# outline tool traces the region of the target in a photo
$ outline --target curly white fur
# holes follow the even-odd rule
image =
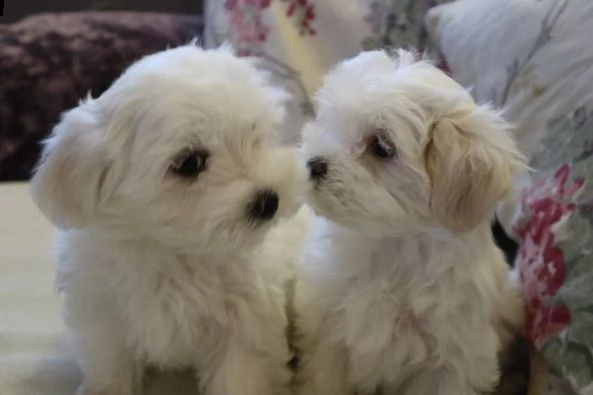
[[[339,65],[327,75],[317,98],[318,115],[304,131],[304,151],[310,160],[315,185],[308,200],[318,214],[299,273],[296,300],[302,360],[298,381],[300,395],[365,395],[380,391],[387,395],[472,395],[492,390],[499,377],[497,354],[521,324],[523,307],[518,290],[510,277],[504,258],[492,240],[490,224],[495,204],[509,192],[513,175],[525,169],[524,160],[507,131],[508,125],[490,108],[477,106],[466,91],[428,62],[416,62],[412,53],[401,51],[394,58],[383,52],[366,52]],[[315,167],[314,161],[321,162],[326,168]]]
[[[288,393],[289,382],[285,285],[300,250],[306,217],[293,217],[300,207],[308,176],[292,150],[280,147],[275,136],[282,117],[282,93],[274,89],[248,60],[238,59],[227,49],[203,50],[192,44],[148,56],[130,67],[106,92],[96,99],[88,98],[66,113],[46,143],[41,163],[32,181],[32,194],[39,208],[59,227],[57,285],[65,295],[65,320],[70,330],[73,348],[85,376],[79,391],[80,395],[128,395],[140,393],[144,367],[149,363],[163,369],[195,367],[203,395],[275,395]],[[264,189],[278,194],[277,213],[267,220],[255,220],[248,215],[250,202]],[[207,153],[205,169],[194,178],[175,174],[172,167],[181,154],[195,152]]]

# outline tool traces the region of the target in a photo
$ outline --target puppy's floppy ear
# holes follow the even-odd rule
[[[523,155],[519,152],[514,140],[509,133],[509,125],[495,112],[486,107],[467,106],[468,108],[456,109],[449,114],[438,118],[435,123],[425,151],[426,167],[432,183],[431,208],[433,213],[443,226],[456,233],[461,233],[471,230],[493,214],[496,203],[505,198],[512,188],[514,176],[527,168]]]
[[[53,224],[63,229],[78,228],[87,224],[92,217],[100,198],[101,185],[107,174],[107,156],[101,141],[102,133],[90,98],[78,107],[66,112],[59,123],[54,129],[51,136],[45,141],[43,152],[36,171],[31,182],[31,194],[34,202]]]

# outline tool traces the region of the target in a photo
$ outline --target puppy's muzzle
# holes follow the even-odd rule
[[[325,159],[318,157],[316,157],[311,159],[307,162],[307,166],[309,170],[310,179],[314,181],[318,181],[322,179],[326,176],[328,169],[328,165]]]
[[[248,215],[251,220],[258,221],[266,221],[272,219],[278,210],[279,200],[277,193],[271,190],[264,190],[257,193],[254,198],[248,206]]]

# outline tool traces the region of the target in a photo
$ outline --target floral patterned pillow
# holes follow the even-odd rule
[[[502,225],[520,242],[516,263],[520,271],[528,304],[527,335],[553,370],[570,382],[573,388],[583,394],[593,394],[593,204],[593,190],[591,186],[593,174],[593,40],[593,3],[589,0],[459,0],[430,9],[426,16],[427,28],[447,60],[454,78],[471,89],[473,94],[479,102],[491,102],[505,109],[506,116],[516,125],[515,135],[521,149],[529,158],[534,171],[517,182],[518,196],[501,206],[497,213]]]
[[[575,388],[593,390],[593,150],[593,110],[589,108],[580,108],[569,115],[556,118],[549,123],[547,135],[543,140],[542,149],[532,157],[531,165],[535,171],[532,185],[521,192],[519,214],[512,225],[520,244],[516,265],[519,269],[524,286],[524,292],[528,305],[528,321],[526,325],[526,334],[556,370],[573,384]]]
[[[326,71],[336,63],[363,50],[384,47],[412,47],[424,51],[431,48],[423,22],[424,15],[431,7],[448,0],[206,0],[206,25],[204,37],[206,46],[216,46],[225,41],[232,43],[240,55],[257,56],[262,60],[261,65],[269,70],[278,84],[284,86],[292,97],[284,127],[286,142],[298,142],[303,122],[315,112],[310,97],[317,89]]]

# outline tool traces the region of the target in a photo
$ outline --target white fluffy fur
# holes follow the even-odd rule
[[[517,287],[510,278],[504,258],[492,239],[490,226],[494,205],[510,191],[512,175],[525,169],[524,161],[500,116],[488,108],[477,106],[465,90],[428,62],[416,62],[412,53],[401,51],[394,58],[383,52],[366,52],[339,65],[328,74],[317,98],[319,114],[304,132],[304,150],[308,158],[323,158],[329,170],[316,184],[308,200],[318,214],[300,271],[296,295],[302,364],[298,378],[300,395],[366,395],[378,390],[387,395],[473,395],[492,390],[499,377],[497,354],[521,324],[523,307]],[[393,143],[398,155],[385,159],[374,155],[370,141],[379,134]]]
[[[192,44],[148,56],[130,67],[106,92],[96,99],[88,98],[66,113],[46,143],[44,153],[32,183],[32,194],[39,208],[59,227],[57,285],[65,295],[65,318],[84,378],[79,395],[128,395],[140,393],[145,364],[164,368],[195,367],[202,395],[285,395],[290,377],[286,364],[289,354],[285,333],[287,325],[284,286],[300,250],[305,216],[293,217],[300,207],[307,174],[293,152],[276,144],[276,130],[283,116],[281,96],[247,60],[235,58],[228,49],[203,50]],[[269,188],[279,195],[279,208],[273,220],[255,225],[247,219],[246,208],[257,192]],[[208,151],[207,168],[195,179],[186,179],[171,172],[170,165],[181,152],[196,149]]]

